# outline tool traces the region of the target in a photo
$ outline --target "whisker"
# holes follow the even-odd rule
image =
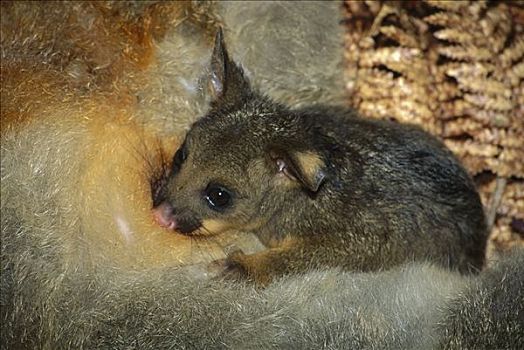
[[[205,260],[215,260],[213,255],[212,255],[208,245],[208,242],[204,239],[200,238],[202,237],[195,236],[193,239],[198,248],[201,258]]]
[[[224,246],[220,244],[220,242],[217,238],[217,234],[209,229],[203,225],[202,224],[201,229],[207,233],[208,233],[205,238],[206,238],[206,244],[209,246],[214,247],[218,247],[225,255],[225,248]],[[215,256],[212,256],[213,259],[217,259],[219,257]]]
[[[151,194],[153,206],[158,205],[161,200],[163,200],[163,190],[167,179],[170,166],[170,163],[167,156],[163,150],[159,139],[154,139],[154,145],[148,145],[141,136],[139,138],[140,142],[138,144],[131,141],[130,137],[126,134],[125,139],[128,148],[135,159],[139,163],[143,163],[146,165],[140,169],[139,173],[143,180],[149,183],[149,187]],[[142,190],[137,189],[131,193],[136,194]],[[135,167],[128,169],[131,171],[136,171]]]
[[[227,255],[226,246],[221,244],[220,240],[218,239],[217,238],[217,234],[214,232],[213,232],[207,228],[203,225],[202,224],[202,229],[209,233],[209,234],[207,242],[217,247],[222,251],[225,256]]]
[[[207,237],[199,237],[198,232],[198,231],[196,235],[191,235],[191,247],[193,247],[193,243],[196,247],[196,250],[198,250],[199,257],[200,257],[205,260],[209,259],[213,260],[215,259],[213,255],[211,253],[211,249],[209,249],[208,243],[207,241]],[[193,219],[189,222],[190,226],[201,226],[196,230],[200,230],[202,229],[202,225],[197,225],[198,223],[197,219]],[[193,254],[193,252],[190,253]]]

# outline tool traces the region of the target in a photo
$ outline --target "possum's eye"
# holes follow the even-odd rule
[[[204,192],[204,197],[207,202],[208,206],[212,209],[217,211],[221,211],[229,207],[232,203],[232,195],[230,191],[222,186],[214,184],[209,184]]]
[[[173,161],[173,165],[172,167],[175,174],[180,170],[181,166],[183,163],[187,158],[187,146],[185,142],[176,152]]]

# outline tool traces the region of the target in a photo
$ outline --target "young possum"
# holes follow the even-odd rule
[[[227,264],[258,283],[266,284],[275,276],[322,266],[336,266],[353,270],[369,271],[391,266],[413,259],[431,260],[462,272],[478,271],[483,265],[486,240],[486,228],[482,206],[473,183],[455,157],[439,141],[416,127],[360,118],[354,111],[331,107],[316,106],[293,110],[275,102],[251,88],[241,68],[230,59],[219,31],[211,60],[210,89],[214,97],[209,112],[192,126],[182,146],[175,154],[171,172],[160,197],[155,200],[154,216],[161,225],[188,235],[213,235],[229,230],[253,231],[269,249],[249,256],[237,251],[229,255]]]

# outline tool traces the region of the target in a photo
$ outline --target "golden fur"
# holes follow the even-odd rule
[[[58,208],[69,207],[64,226],[77,225],[77,229],[90,249],[102,258],[139,266],[197,263],[223,257],[222,246],[229,243],[216,240],[201,253],[192,240],[159,228],[152,219],[149,180],[154,174],[162,171],[162,162],[168,163],[186,129],[207,108],[201,80],[209,60],[213,37],[221,17],[230,18],[235,11],[248,12],[258,10],[245,5],[183,2],[153,3],[117,3],[85,2],[57,4],[4,3],[2,9],[2,115],[3,171],[10,176],[1,189],[4,197],[25,198],[25,192],[47,195],[35,177],[47,177],[46,185],[57,187]],[[251,53],[253,49],[250,35],[259,35],[245,23],[232,21],[230,26],[225,24],[226,36],[237,37],[234,48],[247,58],[246,69],[256,71],[261,69]],[[16,214],[25,213],[21,220],[30,224],[35,208],[48,207],[34,197],[17,202]],[[275,46],[289,43],[298,32],[277,39],[269,28],[265,34],[267,40],[275,40]],[[306,92],[292,91],[294,101],[313,100],[320,92]],[[271,84],[275,96],[289,94],[277,82],[260,79],[261,84]],[[288,4],[271,4],[266,11],[278,14],[279,7],[288,8]],[[311,72],[328,80],[336,72]],[[52,161],[36,166],[33,159],[42,157]],[[21,181],[29,185],[27,190],[16,185]],[[75,257],[81,248],[76,246],[70,253]],[[340,61],[334,53],[325,60]],[[319,6],[315,4],[304,11],[313,12]],[[310,91],[325,91],[311,84]],[[328,12],[332,13],[336,7],[331,5]],[[35,166],[42,167],[35,174]],[[290,68],[288,62],[281,67]],[[335,40],[326,44],[334,46]],[[28,165],[23,170],[19,164]],[[276,18],[277,23],[286,19]]]

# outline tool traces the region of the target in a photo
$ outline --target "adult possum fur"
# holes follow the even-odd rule
[[[276,283],[263,292],[248,286],[206,280],[206,272],[197,265],[225,256],[223,246],[231,244],[257,249],[256,242],[215,240],[214,244],[197,242],[158,228],[151,218],[150,179],[163,168],[163,154],[173,154],[186,127],[207,108],[201,75],[207,64],[216,27],[221,24],[237,60],[242,62],[262,89],[283,102],[297,106],[310,101],[341,102],[343,88],[338,66],[342,57],[337,3],[208,3],[83,3],[2,3],[1,124],[1,226],[1,346],[6,349],[233,348],[261,347],[357,348],[439,348],[439,343],[464,344],[478,328],[465,328],[461,333],[435,327],[449,298],[455,301],[445,319],[462,324],[460,310],[472,300],[479,300],[467,315],[474,325],[492,324],[493,316],[508,320],[510,328],[502,324],[497,337],[508,344],[521,344],[521,319],[522,259],[471,280],[422,265],[375,275],[352,274],[335,271],[314,272]],[[499,294],[484,299],[494,284],[514,298],[498,301]],[[488,314],[489,301],[502,303],[496,316]],[[476,322],[478,309],[483,322]]]
[[[262,77],[257,82],[277,99],[294,104],[317,101],[342,102],[343,83],[337,68],[342,59],[341,31],[338,4],[308,3],[297,7],[289,3],[194,3],[190,2],[132,3],[95,3],[60,4],[2,3],[2,209],[6,234],[16,230],[30,231],[36,241],[51,234],[60,235],[72,259],[86,254],[95,265],[105,260],[110,266],[120,262],[127,267],[148,267],[209,261],[225,256],[221,245],[198,249],[194,241],[159,228],[151,219],[151,197],[149,180],[162,171],[163,153],[172,157],[185,130],[207,107],[204,84],[217,24],[222,23],[235,51],[248,70]],[[271,65],[276,75],[258,73]],[[309,55],[320,51],[327,50],[324,55]],[[279,76],[285,69],[286,79]],[[254,55],[263,50],[267,55]],[[292,12],[297,16],[283,16]]]

